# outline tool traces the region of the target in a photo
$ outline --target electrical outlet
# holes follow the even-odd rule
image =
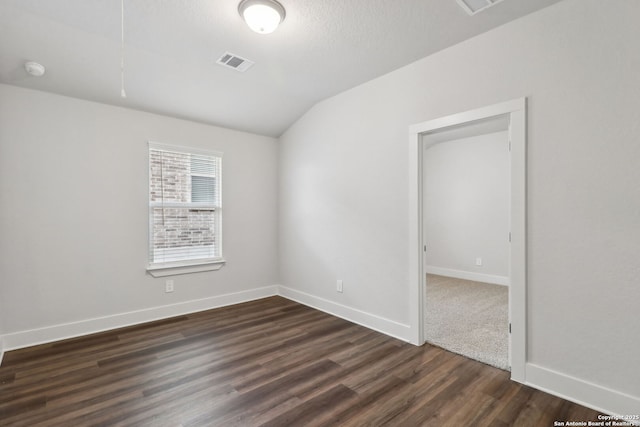
[[[172,280],[166,280],[165,285],[165,291],[166,293],[170,293],[174,291],[174,281]]]
[[[342,293],[343,291],[343,280],[337,280],[336,284],[336,288],[337,292]]]
[[[482,259],[481,257],[477,257],[476,260],[476,266],[482,266]]]

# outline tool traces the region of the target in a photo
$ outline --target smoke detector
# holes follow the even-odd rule
[[[46,70],[44,66],[41,64],[36,62],[30,61],[29,62],[25,62],[24,67],[27,73],[32,76],[36,77],[40,77],[44,75]]]
[[[470,15],[475,15],[475,14],[503,1],[504,0],[456,0],[459,5]]]

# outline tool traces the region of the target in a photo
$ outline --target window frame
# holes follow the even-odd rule
[[[223,152],[179,145],[159,143],[154,141],[148,141],[147,154],[147,172],[148,176],[147,185],[148,230],[147,249],[147,272],[155,277],[160,277],[179,274],[218,270],[224,265],[226,261],[223,256],[222,216],[223,212],[222,191],[222,168]],[[213,232],[218,250],[218,256],[211,258],[200,258],[154,263],[152,261],[153,229],[154,225],[153,218],[153,210],[158,202],[152,202],[151,197],[152,180],[151,163],[151,153],[153,149],[191,155],[198,155],[216,157],[219,164],[218,168],[219,176],[215,177],[214,183],[218,196],[218,203],[214,206],[215,226]],[[163,203],[163,207],[185,207],[185,203],[177,202]],[[189,202],[188,205],[192,205],[196,210],[201,205],[212,206],[208,203]],[[195,174],[189,173],[189,180]],[[189,195],[190,201],[192,197],[192,189]]]

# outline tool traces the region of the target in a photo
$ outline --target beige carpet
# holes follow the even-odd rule
[[[427,341],[448,350],[505,370],[509,370],[508,355],[508,287],[427,274],[426,296],[425,333]]]

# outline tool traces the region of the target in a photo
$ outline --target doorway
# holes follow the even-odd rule
[[[434,140],[448,132],[470,129],[504,116],[508,123],[509,149],[509,190],[510,194],[509,211],[508,253],[509,309],[508,317],[510,333],[509,355],[512,380],[525,383],[526,342],[526,243],[525,211],[526,178],[525,168],[526,138],[526,98],[522,98],[502,103],[448,116],[410,126],[410,167],[409,171],[410,231],[409,237],[410,251],[411,322],[412,342],[420,346],[425,342],[426,272],[423,260],[426,241],[424,234],[424,212],[423,199],[424,175],[423,152]]]
[[[508,296],[509,274],[509,150],[509,118],[507,114],[423,135],[423,258],[426,275],[425,302],[425,340],[429,343],[504,370],[509,370]]]

